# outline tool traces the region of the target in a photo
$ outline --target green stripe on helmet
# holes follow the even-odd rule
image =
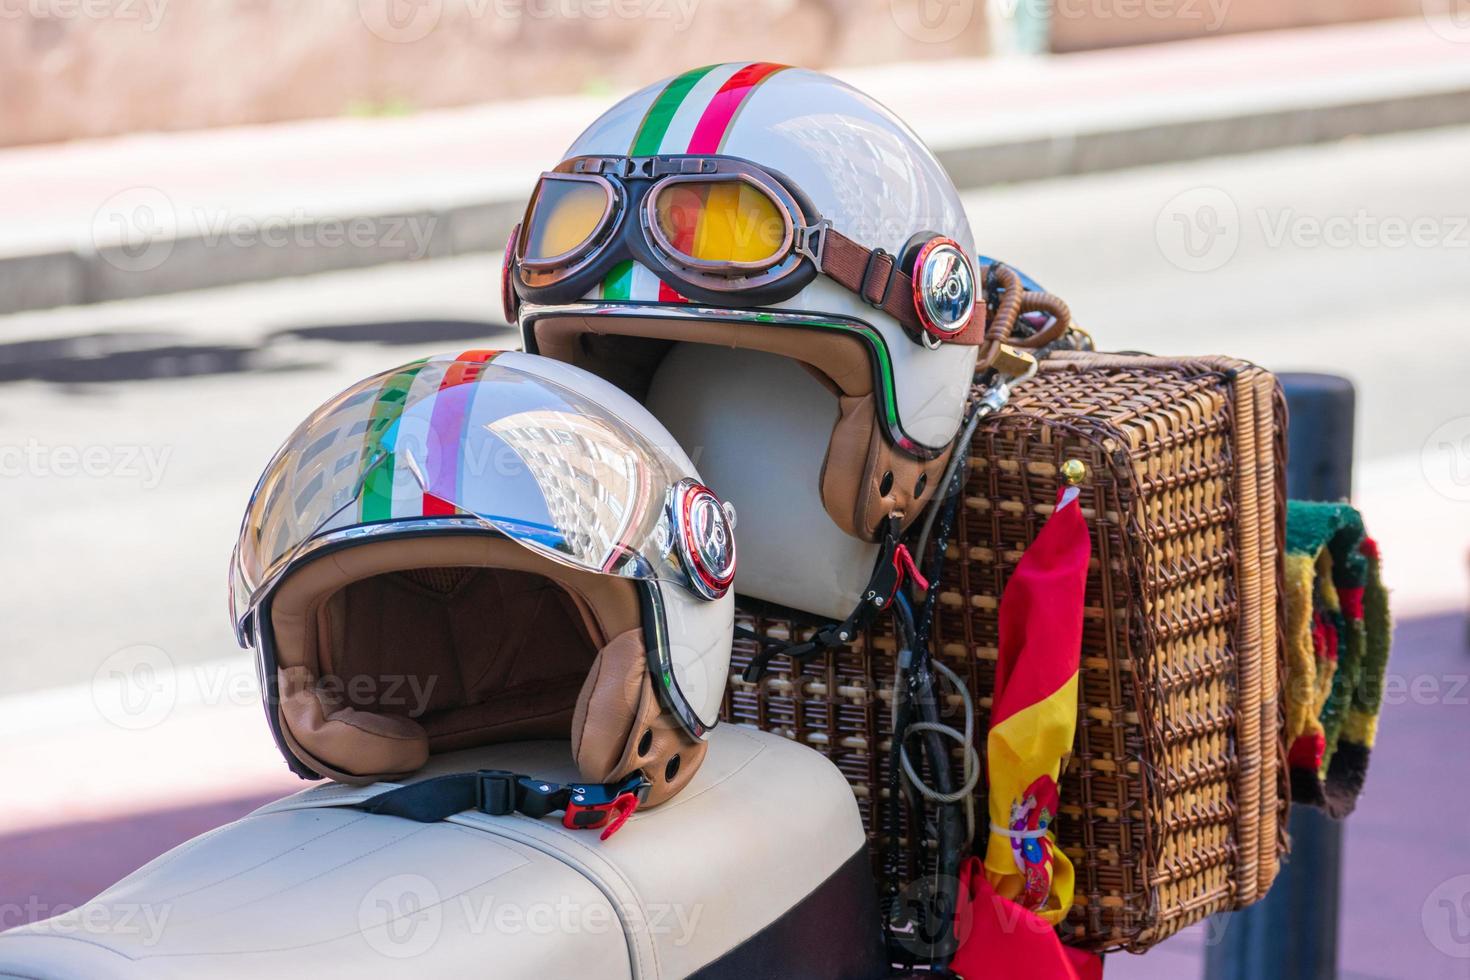
[[[631,156],[645,156],[658,154],[663,139],[675,115],[692,88],[706,75],[719,65],[709,65],[685,72],[671,80],[650,106],[641,123],[629,151]]]
[[[408,365],[388,379],[379,391],[374,403],[360,463],[362,487],[359,508],[360,522],[389,520],[392,516],[392,497],[395,463],[391,447],[384,453],[383,437],[401,415],[412,383],[426,363],[425,359]]]
[[[602,290],[602,298],[609,300],[628,300],[631,294],[633,275],[633,261],[625,260],[616,264],[609,272],[604,280]]]

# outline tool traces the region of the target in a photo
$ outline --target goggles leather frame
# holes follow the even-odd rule
[[[917,299],[915,264],[926,242],[944,237],[937,234],[907,243],[900,255],[862,246],[833,228],[789,178],[769,168],[732,156],[672,155],[628,157],[594,155],[568,158],[540,179],[594,181],[607,190],[608,204],[596,228],[575,248],[539,260],[524,255],[539,193],[533,194],[506,258],[505,278],[521,302],[557,306],[582,300],[622,260],[641,262],[684,299],[723,306],[738,298],[740,306],[770,306],[789,300],[822,273],[899,322],[913,341],[932,347],[939,342],[973,346],[983,342],[985,329],[984,305],[977,302],[967,322],[952,330],[936,331],[921,313]],[[771,260],[752,262],[706,262],[681,254],[668,243],[653,212],[657,189],[684,182],[722,180],[737,179],[755,186],[775,204],[784,221],[782,244]],[[982,294],[981,272],[967,255],[977,296]]]
[[[683,296],[694,301],[724,304],[736,296],[755,305],[770,305],[791,298],[815,278],[817,268],[792,246],[807,226],[805,215],[814,211],[809,201],[790,189],[790,181],[752,163],[732,157],[669,156],[646,157],[585,156],[568,159],[540,179],[594,181],[607,189],[610,205],[596,228],[581,244],[561,254],[543,259],[528,259],[524,253],[538,195],[528,205],[513,252],[514,266],[509,277],[521,301],[542,304],[575,303],[598,285],[615,265],[629,259],[642,263]],[[780,254],[770,261],[755,263],[710,263],[702,270],[698,260],[676,254],[649,214],[656,190],[688,181],[709,181],[723,178],[750,182],[771,200],[783,217],[785,232]]]

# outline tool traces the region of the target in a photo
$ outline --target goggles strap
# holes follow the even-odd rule
[[[928,335],[921,325],[915,305],[913,286],[910,278],[904,275],[898,258],[881,249],[870,250],[830,227],[822,235],[820,271],[871,305],[897,319],[916,341]],[[985,340],[985,307],[977,302],[974,314],[964,329],[945,339],[945,343],[977,347]]]

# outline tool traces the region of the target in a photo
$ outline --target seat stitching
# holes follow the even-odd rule
[[[66,933],[25,933],[17,931],[8,931],[0,934],[0,943],[9,940],[34,940],[40,938],[80,942],[110,953],[132,962],[139,962],[141,957],[133,956],[121,950],[105,944],[97,939]]]
[[[364,930],[360,928],[319,940],[290,946],[263,947],[225,952],[192,951],[182,952],[152,952],[139,956],[132,955],[92,938],[68,934],[43,934],[47,937],[81,942],[115,954],[133,962],[139,962],[151,958],[249,956],[267,953],[276,953],[322,946],[355,935],[362,935]],[[479,888],[529,864],[524,860],[519,864],[503,870],[440,900],[427,908],[443,907],[474,889]],[[38,933],[22,934],[0,934],[0,941],[7,939],[37,938]],[[415,914],[422,912],[424,908],[415,909]]]
[[[105,894],[124,882],[137,883],[145,882],[180,858],[188,854],[207,841],[238,823],[249,818],[253,814],[248,814],[238,820],[227,823],[211,830],[176,847],[144,867],[115,883],[101,894]]]
[[[166,897],[160,901],[172,901],[227,882],[264,866],[283,857],[285,852],[275,854],[253,865],[240,869],[228,876],[190,890]],[[346,829],[365,819],[368,814],[362,813],[347,822],[323,831],[316,835],[293,844],[291,850],[295,850],[310,844],[315,843],[333,834]]]
[[[369,850],[359,852],[350,858],[325,868],[315,874],[291,883],[274,891],[258,896],[243,904],[219,911],[196,919],[190,920],[191,924],[203,922],[226,913],[235,913],[249,906],[293,890],[356,863],[369,856],[376,854],[403,842],[426,831],[431,825],[426,824]],[[227,881],[239,875],[237,874],[220,881]],[[358,820],[365,819],[368,814],[363,814]]]
[[[582,842],[562,826],[519,814],[512,814],[509,819],[495,818],[476,812],[467,811],[448,817],[448,821],[501,837],[516,822],[525,821],[543,831],[554,835],[590,855],[594,856],[611,871],[638,903],[641,910],[645,903],[640,893],[627,878],[619,866]],[[589,867],[585,870],[572,864],[565,854],[550,848],[551,841],[540,840],[536,835],[513,830],[515,839],[557,860],[589,881],[607,896],[624,927],[626,934],[633,935],[622,903],[601,881],[594,877]],[[644,975],[641,942],[635,941],[628,943],[634,959],[634,976],[641,979]],[[649,942],[652,951],[654,975],[661,976],[662,972],[658,960],[657,944]],[[586,861],[588,867],[596,862]]]

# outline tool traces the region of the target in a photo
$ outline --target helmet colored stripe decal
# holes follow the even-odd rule
[[[650,268],[636,261],[633,265],[632,275],[628,298],[633,301],[653,301],[659,296],[662,282]]]
[[[363,486],[359,506],[359,517],[362,522],[388,520],[392,515],[392,491],[395,467],[391,447],[384,447],[384,437],[401,415],[411,386],[428,360],[422,360],[407,366],[387,380],[377,394],[372,410],[361,461]],[[378,459],[387,449],[387,457]]]
[[[640,124],[629,151],[631,156],[645,156],[657,154],[665,134],[676,113],[693,87],[707,74],[718,66],[710,65],[688,71],[674,78],[654,100]]]
[[[456,362],[476,364],[484,364],[492,360],[503,351],[497,349],[478,349],[463,352],[456,357]],[[479,372],[476,368],[473,377],[466,379],[474,381],[474,377],[478,377]]]
[[[633,261],[625,260],[615,265],[606,276],[602,285],[602,298],[610,300],[626,300],[630,298],[633,276]]]
[[[715,154],[721,151],[735,117],[748,98],[761,83],[788,66],[772,63],[756,62],[747,65],[735,72],[721,87],[704,111],[697,124],[687,150],[690,154]]]
[[[470,413],[471,395],[463,397],[436,398],[430,417],[430,448],[439,461],[453,458],[456,462],[452,497],[447,497],[427,491],[422,493],[421,516],[451,516],[459,512],[456,501],[461,499],[463,473],[458,463],[459,452]],[[482,375],[484,367],[499,352],[491,350],[473,350],[461,353],[449,366],[439,387],[439,392],[477,382]]]
[[[702,76],[685,95],[682,102],[669,122],[655,151],[659,153],[683,153],[691,140],[696,126],[706,107],[713,99],[729,78],[744,66],[746,62],[717,64]]]
[[[678,145],[684,143],[684,135],[693,119],[693,129],[688,139],[687,153],[719,153],[739,111],[756,87],[786,66],[768,62],[754,62],[742,65],[722,64],[697,68],[677,76],[657,95],[642,119],[628,152],[633,156],[655,155],[661,152],[680,152],[679,146],[664,147],[673,126]],[[688,303],[687,299],[661,280],[645,284],[631,263],[620,263],[605,276],[601,299],[619,301],[657,301],[663,303]],[[707,96],[710,100],[701,111],[697,105]],[[704,94],[714,85],[719,86],[711,97]],[[718,80],[726,72],[731,72],[722,83]]]

